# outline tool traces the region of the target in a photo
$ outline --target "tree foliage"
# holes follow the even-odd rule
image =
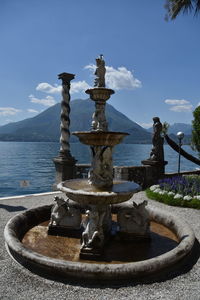
[[[193,129],[192,132],[192,136],[191,143],[192,149],[198,152],[199,158],[200,156],[200,106],[199,106],[194,110],[193,114],[194,120],[192,122]]]
[[[163,121],[162,128],[162,133],[164,137],[167,133],[170,126],[170,124],[165,121],[164,123]]]
[[[167,21],[169,19],[173,20],[174,19],[181,13],[189,13],[193,12],[195,16],[199,12],[200,8],[200,0],[166,0],[165,7],[167,11],[166,17]]]

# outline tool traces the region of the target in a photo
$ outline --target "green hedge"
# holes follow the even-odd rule
[[[155,193],[149,189],[148,189],[145,191],[148,198],[154,200],[167,204],[173,206],[185,207],[189,208],[193,208],[200,209],[200,200],[196,199],[193,199],[189,201],[181,199],[174,199],[174,197],[170,195],[164,194],[165,195],[161,195],[157,193]]]

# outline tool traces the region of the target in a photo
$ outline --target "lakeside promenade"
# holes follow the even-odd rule
[[[1,300],[7,299],[12,300],[25,299],[23,300],[32,299],[50,299],[48,300],[73,299],[87,300],[94,299],[107,300],[128,299],[149,300],[153,299],[182,300],[200,300],[200,261],[199,257],[200,253],[200,248],[199,244],[200,238],[200,210],[176,207],[171,207],[152,200],[148,200],[149,205],[159,207],[176,215],[188,222],[194,231],[197,240],[194,248],[191,254],[187,258],[180,262],[176,269],[166,276],[161,274],[151,282],[147,283],[138,283],[131,281],[124,284],[94,285],[85,284],[80,282],[74,282],[66,281],[66,283],[56,282],[39,276],[32,273],[11,259],[5,248],[3,233],[4,228],[9,219],[15,215],[22,212],[27,209],[48,204],[52,204],[54,196],[63,194],[59,192],[50,192],[52,193],[37,194],[4,198],[0,198],[0,295]],[[147,199],[144,192],[139,192],[133,196],[132,200],[138,202]]]

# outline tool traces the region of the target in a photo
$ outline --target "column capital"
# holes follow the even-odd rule
[[[70,73],[66,73],[64,72],[58,75],[58,79],[61,79],[63,84],[69,84],[71,80],[73,80],[75,77],[75,75]]]

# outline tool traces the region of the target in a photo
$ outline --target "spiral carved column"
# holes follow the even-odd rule
[[[66,156],[70,155],[71,157],[70,151],[70,147],[69,143],[70,133],[69,128],[70,124],[70,120],[69,116],[70,112],[70,104],[69,106],[70,100],[70,92],[69,94],[70,86],[70,80],[74,79],[74,74],[63,73],[58,75],[58,78],[62,80],[62,93],[61,112],[61,123],[60,127],[61,131],[60,142],[60,155],[62,156]]]
[[[54,190],[57,189],[57,184],[65,180],[71,179],[75,177],[75,165],[76,161],[70,152],[70,146],[69,142],[70,134],[69,128],[70,124],[70,116],[69,118],[70,112],[70,81],[74,79],[75,75],[74,74],[66,73],[62,73],[58,75],[58,79],[62,79],[62,90],[61,113],[61,123],[60,128],[61,132],[60,139],[60,149],[59,156],[55,158],[54,159],[55,166],[56,170],[56,182],[53,187]]]

